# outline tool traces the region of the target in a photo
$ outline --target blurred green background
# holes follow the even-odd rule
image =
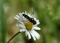
[[[40,25],[38,26],[42,29],[39,31],[37,31],[41,36],[39,40],[34,41],[33,39],[29,40],[27,38],[24,33],[21,33],[14,38],[10,43],[60,43],[60,0],[0,0],[0,43],[7,43],[7,42],[13,35],[19,31],[19,29],[16,25],[16,23],[18,23],[14,18],[15,15],[20,12],[26,11],[30,13],[30,9],[33,8],[34,9],[34,13],[36,16],[40,21]]]

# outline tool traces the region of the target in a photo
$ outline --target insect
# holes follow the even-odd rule
[[[24,17],[34,24],[36,24],[36,22],[32,17],[31,19],[28,15],[24,14],[23,15]]]

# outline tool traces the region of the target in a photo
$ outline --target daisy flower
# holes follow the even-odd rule
[[[35,41],[37,41],[35,40],[40,38],[40,35],[35,31],[38,30],[42,30],[36,25],[40,24],[39,20],[38,20],[32,15],[26,12],[21,12],[23,13],[17,13],[19,14],[13,17],[18,20],[19,23],[20,21],[20,24],[16,24],[16,26],[20,27],[20,31],[19,29],[20,32],[25,32],[26,36],[28,36],[28,39],[31,39],[31,35]]]

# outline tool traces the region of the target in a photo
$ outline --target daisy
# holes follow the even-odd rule
[[[19,29],[20,32],[25,32],[26,36],[28,36],[28,39],[31,39],[31,35],[35,41],[37,41],[35,40],[40,38],[40,35],[35,31],[38,30],[42,30],[36,25],[40,24],[39,20],[38,20],[32,15],[26,12],[21,12],[23,13],[17,13],[19,14],[13,17],[18,20],[19,23],[20,21],[20,24],[16,24],[16,26],[20,27],[20,31]]]

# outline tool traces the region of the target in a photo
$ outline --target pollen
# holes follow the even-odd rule
[[[31,30],[33,26],[33,23],[29,22],[25,22],[25,25],[27,30]]]

